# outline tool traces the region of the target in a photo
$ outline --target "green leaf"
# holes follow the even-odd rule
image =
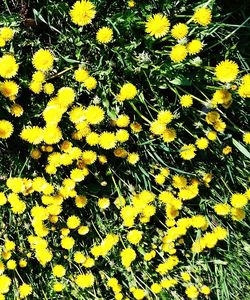
[[[248,158],[250,159],[250,154],[248,150],[240,143],[233,138],[232,140],[235,147],[243,154]]]

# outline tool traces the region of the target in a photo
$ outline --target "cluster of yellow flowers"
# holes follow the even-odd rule
[[[199,174],[189,173],[168,165],[168,161],[160,158],[160,163],[153,163],[156,153],[149,155],[138,147],[156,140],[180,161],[181,166],[193,163],[195,157],[209,152],[227,129],[226,118],[220,107],[227,109],[232,105],[234,93],[243,98],[250,98],[250,74],[239,76],[241,72],[237,63],[228,59],[221,61],[214,67],[208,67],[217,85],[211,96],[204,101],[181,89],[181,94],[177,94],[176,111],[170,105],[159,110],[149,105],[152,110],[147,118],[135,105],[144,101],[143,87],[131,78],[116,85],[116,92],[111,92],[113,99],[112,111],[97,96],[99,87],[98,74],[84,63],[56,73],[56,56],[53,50],[42,48],[33,53],[31,63],[35,69],[27,85],[33,97],[42,96],[47,101],[39,113],[25,124],[15,123],[15,118],[23,116],[24,108],[16,102],[23,86],[12,79],[19,73],[19,64],[12,53],[4,52],[0,59],[0,92],[14,121],[0,120],[0,140],[6,141],[14,133],[28,148],[27,154],[38,169],[27,177],[21,172],[17,175],[13,174],[6,178],[5,187],[0,193],[0,208],[9,212],[16,224],[25,223],[23,236],[15,241],[7,229],[0,246],[0,300],[11,290],[12,285],[18,285],[18,297],[22,299],[32,295],[34,287],[28,282],[16,278],[13,271],[18,274],[34,266],[48,269],[55,294],[63,292],[67,287],[86,289],[91,288],[100,280],[112,291],[116,300],[151,298],[152,293],[158,297],[163,290],[176,289],[180,284],[188,298],[195,299],[200,295],[208,297],[210,289],[206,284],[207,279],[196,278],[187,264],[187,258],[209,250],[226,240],[229,234],[227,227],[211,223],[209,217],[197,212],[201,191],[209,189],[213,176],[212,172]],[[167,54],[174,65],[184,62],[187,57],[199,54],[205,45],[204,40],[189,37],[194,33],[190,24],[206,27],[212,22],[211,10],[205,6],[197,9],[186,23],[178,22],[172,26],[167,16],[160,12],[150,16],[144,24],[148,39],[161,39],[165,43],[169,32],[169,41],[175,43]],[[245,217],[245,208],[250,200],[250,188],[243,193],[232,193],[230,201],[208,204],[217,215],[226,218],[230,215],[233,221],[242,221]],[[72,22],[81,27],[89,25],[97,15],[96,6],[90,1],[76,1],[69,12]],[[179,121],[181,111],[190,112],[199,100],[204,106],[198,117],[203,131],[200,135],[194,131],[191,138],[180,139],[181,130],[190,133],[184,122]],[[96,42],[105,45],[113,41],[114,33],[111,26],[102,26],[95,32]],[[14,30],[4,26],[0,31],[0,49],[14,38]],[[57,88],[52,79],[69,71],[72,82]],[[150,282],[142,285],[132,270],[140,271],[140,267],[154,275],[143,278]],[[117,163],[122,170],[124,178],[120,178],[111,167]],[[241,131],[245,145],[250,145],[250,132]],[[136,177],[137,186],[124,181],[125,176]],[[105,227],[102,218],[112,223],[111,230],[105,228],[99,233],[99,228]],[[144,183],[136,176],[135,167],[146,177]],[[224,155],[229,155],[233,148],[228,145],[221,150]],[[123,285],[123,274],[129,274],[130,281]],[[144,161],[153,171],[148,172],[143,169]],[[92,101],[79,97],[84,91]],[[130,0],[127,5],[132,8],[137,4]],[[97,216],[101,219],[95,224],[91,219]],[[93,190],[92,185],[100,178],[100,182]],[[139,142],[144,135],[147,141]],[[137,120],[137,114],[142,120],[141,124]],[[110,189],[100,189],[109,185]]]

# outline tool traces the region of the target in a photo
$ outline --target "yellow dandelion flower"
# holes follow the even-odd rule
[[[54,93],[55,88],[53,84],[51,83],[46,83],[45,85],[44,83],[43,89],[44,93],[48,95],[50,95]]]
[[[132,152],[133,153],[129,153],[127,157],[127,161],[131,164],[133,165],[137,163],[140,159],[140,158],[138,153]]]
[[[61,241],[61,244],[62,248],[69,250],[69,249],[73,248],[73,247],[75,243],[75,241],[72,237],[66,236],[67,237],[63,237]]]
[[[0,59],[0,76],[7,79],[14,77],[17,73],[19,68],[18,64],[17,64],[15,59],[14,56],[8,54],[4,54]]]
[[[14,36],[14,32],[13,29],[12,29],[9,27],[2,27],[0,30],[0,36],[5,42],[10,41],[12,40]]]
[[[198,289],[194,286],[192,285],[188,287],[187,287],[185,291],[186,294],[188,298],[192,299],[196,299],[198,297],[199,293]]]
[[[86,288],[90,287],[94,285],[95,278],[92,273],[87,273],[89,274],[85,274],[77,275],[77,277],[75,279],[76,284],[80,287],[82,288]]]
[[[89,74],[87,70],[83,68],[78,68],[80,69],[75,70],[74,75],[74,79],[78,82],[79,82],[83,83],[89,76]]]
[[[250,144],[250,132],[247,132],[243,134],[243,142],[248,145]]]
[[[85,117],[88,123],[92,124],[90,125],[95,125],[101,123],[103,121],[105,114],[104,115],[104,110],[99,106],[94,105],[89,105],[85,111]]]
[[[111,40],[112,42],[113,34],[113,30],[111,28],[107,27],[103,27],[99,29],[96,34],[96,38],[99,43],[106,44],[110,42]]]
[[[91,90],[95,89],[97,85],[97,80],[92,76],[87,77],[84,81],[84,83],[83,83],[87,90]]]
[[[12,135],[14,128],[11,122],[10,122],[6,120],[0,120],[0,139],[6,139],[10,137]]]
[[[192,144],[188,144],[190,145],[185,145],[181,147],[180,151],[180,155],[182,159],[186,160],[190,160],[195,157],[196,153],[195,153],[196,151],[196,147]]]
[[[182,39],[187,36],[188,32],[188,26],[186,24],[182,23],[177,23],[179,24],[174,25],[171,31],[171,35],[176,39],[178,39],[176,40]]]
[[[186,46],[181,44],[176,44],[178,45],[173,46],[170,54],[170,58],[173,62],[178,63],[182,62],[187,56],[188,52]]]
[[[117,95],[117,100],[119,101],[132,100],[137,94],[137,90],[135,86],[131,83],[126,83],[121,87],[118,97]]]
[[[102,132],[104,133],[100,134],[99,139],[99,144],[101,148],[108,150],[114,148],[116,145],[117,140],[115,134],[110,132]]]
[[[239,68],[236,62],[230,60],[226,60],[221,62],[215,67],[215,74],[218,80],[225,83],[234,81],[236,78],[238,74],[239,70]]]
[[[79,26],[84,26],[90,23],[95,16],[96,14],[95,6],[92,2],[88,1],[84,1],[82,0],[75,2],[75,3],[71,9],[70,12],[71,19],[73,23]]]
[[[61,265],[55,265],[52,270],[54,276],[57,277],[63,277],[66,273],[66,272],[65,268]]]
[[[31,81],[30,85],[29,83],[29,88],[33,93],[38,94],[42,91],[42,83],[38,81]]]
[[[32,126],[34,127],[27,127],[22,130],[20,134],[21,139],[22,139],[30,143],[34,144],[38,144],[42,142],[43,138],[43,129],[37,126]]]
[[[40,49],[36,52],[35,52],[32,58],[32,63],[34,67],[36,70],[45,72],[49,70],[53,67],[54,57],[50,51],[49,50],[41,49]]]
[[[212,18],[212,14],[210,9],[205,7],[201,7],[203,8],[198,8],[195,12],[193,16],[194,21],[200,25],[205,26],[206,26],[211,23]]]
[[[181,95],[180,102],[181,106],[185,108],[191,107],[193,103],[193,99],[191,95],[183,95],[182,97]]]
[[[229,214],[230,212],[230,205],[229,205],[226,203],[221,203],[214,205],[214,208],[213,206],[215,213],[216,211],[216,214],[223,216],[225,216]]]
[[[176,130],[173,128],[169,128],[169,127],[163,132],[162,137],[162,138],[165,143],[169,143],[175,140],[177,135],[176,134]]]
[[[168,33],[170,25],[170,23],[167,17],[160,13],[157,13],[147,19],[146,26],[146,34],[147,32],[150,36],[154,36],[156,38],[160,38],[164,36]]]
[[[206,137],[200,137],[202,138],[198,138],[195,143],[198,149],[203,150],[207,148],[209,143],[208,139],[204,138]]]
[[[19,88],[16,82],[12,81],[5,81],[1,83],[0,84],[0,91],[2,95],[6,97],[11,99],[12,100],[18,93]]]
[[[196,39],[195,39],[191,41],[187,44],[187,50],[190,55],[194,55],[199,53],[202,50],[203,46],[202,42],[200,40]]]
[[[238,193],[234,193],[236,194],[233,194],[230,201],[232,206],[235,208],[242,208],[247,205],[248,201],[248,199],[246,195]]]

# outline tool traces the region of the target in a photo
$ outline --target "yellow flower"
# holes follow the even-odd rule
[[[4,275],[0,275],[0,294],[4,294],[8,293],[11,283],[11,279],[8,276]]]
[[[186,24],[182,23],[177,23],[179,24],[174,25],[171,31],[171,34],[175,39],[180,40],[178,39],[183,39],[188,33],[188,26]]]
[[[127,237],[128,241],[133,244],[135,245],[139,243],[141,241],[142,237],[142,231],[136,230],[132,230],[128,232]]]
[[[117,100],[120,101],[130,100],[134,98],[137,94],[137,90],[135,86],[131,83],[126,83],[121,87],[118,97],[117,95]]]
[[[1,92],[3,96],[10,98],[10,100],[15,99],[15,97],[18,93],[18,88],[19,90],[18,84],[13,81],[5,81],[1,83],[0,84],[0,92]]]
[[[53,286],[53,290],[56,292],[60,292],[64,289],[64,285],[62,283],[58,282],[56,282]]]
[[[58,277],[62,277],[64,276],[66,272],[65,268],[61,265],[55,265],[52,270],[54,276]]]
[[[98,205],[101,209],[105,209],[109,207],[110,205],[110,200],[107,198],[99,198],[98,201]]]
[[[226,90],[222,89],[220,90],[218,90],[214,93],[211,101],[212,105],[216,107],[219,103],[220,104],[228,106],[232,103],[232,97],[231,93]]]
[[[69,250],[70,249],[74,246],[75,242],[73,238],[71,237],[65,236],[67,237],[63,237],[61,241],[61,244],[62,248]]]
[[[42,83],[37,81],[32,81],[29,86],[30,90],[36,94],[39,94],[42,90]]]
[[[136,300],[142,300],[146,295],[145,291],[141,289],[137,288],[133,288],[133,291],[131,287],[131,291],[133,295]]]
[[[85,274],[77,275],[77,277],[75,279],[76,284],[80,287],[83,288],[87,288],[93,286],[95,278],[94,277],[92,273],[87,273],[89,274]]]
[[[12,259],[8,260],[8,261],[6,265],[7,269],[11,270],[15,270],[17,266],[16,261]]]
[[[36,70],[45,72],[49,70],[53,67],[54,57],[50,51],[48,50],[43,49],[39,49],[38,51],[34,53],[32,60],[32,63],[34,67]]]
[[[220,204],[216,204],[214,207],[215,212],[219,215],[224,216],[229,214],[230,212],[230,205],[229,205],[226,203],[218,203]]]
[[[225,155],[227,155],[231,153],[232,151],[232,147],[228,146],[227,146],[223,148],[222,153]]]
[[[98,144],[99,142],[99,136],[96,132],[93,132],[89,133],[86,137],[86,141],[90,146],[94,146]]]
[[[19,68],[18,64],[17,64],[15,59],[12,55],[6,54],[4,54],[0,59],[0,76],[8,79],[14,77],[17,73]]]
[[[194,145],[192,144],[188,144],[190,145],[185,145],[181,147],[180,151],[180,155],[182,159],[186,160],[190,160],[195,157],[196,153],[195,154],[196,149]]]
[[[78,217],[74,215],[70,216],[67,220],[67,225],[69,229],[73,229],[77,228],[80,224],[80,220],[79,217]]]
[[[126,268],[130,267],[131,263],[136,259],[136,252],[131,248],[124,248],[126,249],[122,250],[120,254],[122,261],[123,266]]]
[[[160,185],[163,185],[166,179],[164,175],[160,174],[159,174],[155,176],[155,182]]]
[[[57,144],[62,138],[62,133],[60,128],[56,126],[50,125],[52,126],[46,126],[43,131],[43,139],[46,144]]]
[[[213,141],[216,140],[217,136],[217,135],[216,131],[210,131],[207,133],[207,137],[208,139]]]
[[[161,123],[165,125],[169,124],[173,119],[174,117],[171,111],[169,110],[162,110],[164,111],[160,111],[157,116],[157,120]]]
[[[245,144],[249,145],[250,143],[250,132],[247,132],[243,134],[243,140]]]
[[[156,120],[157,121],[154,121],[151,123],[150,130],[153,134],[158,135],[164,134],[163,133],[166,129],[166,125]]]
[[[248,199],[246,195],[238,193],[234,193],[236,194],[233,194],[230,201],[231,201],[231,205],[235,208],[242,208],[247,205],[248,201]]]
[[[204,138],[206,137],[200,137],[202,138],[198,138],[195,143],[198,149],[203,150],[207,148],[209,143],[208,139]]]
[[[116,137],[117,141],[120,141],[118,142],[123,143],[129,140],[129,135],[128,131],[124,129],[121,129],[116,132]]]
[[[100,134],[99,139],[99,144],[101,148],[108,150],[114,148],[116,145],[117,140],[115,134],[110,132],[104,132]]]
[[[159,294],[161,292],[162,288],[162,286],[161,285],[157,283],[153,283],[151,286],[151,291],[156,294]]]
[[[92,76],[87,77],[84,81],[84,86],[88,89],[86,90],[91,90],[96,88],[97,84],[97,80]]]
[[[191,279],[191,277],[189,273],[187,272],[183,272],[182,271],[181,276],[184,281],[190,281]]]
[[[99,43],[103,43],[104,44],[108,43],[112,40],[113,36],[113,30],[111,28],[107,27],[103,27],[99,29],[96,34],[96,38]]]
[[[176,134],[176,130],[173,128],[165,128],[167,129],[163,132],[162,137],[162,138],[165,143],[169,143],[175,140],[177,135]]]
[[[236,221],[240,221],[244,219],[245,217],[245,211],[243,209],[237,208],[233,208],[231,209],[232,219]]]
[[[1,206],[7,203],[7,199],[5,195],[3,194],[5,193],[0,192],[0,206]]]
[[[157,13],[147,19],[146,26],[146,33],[150,34],[150,36],[154,36],[156,38],[160,38],[164,36],[168,33],[170,25],[168,18],[160,13]]]
[[[178,63],[182,62],[187,56],[188,51],[187,50],[186,46],[185,46],[181,44],[176,44],[178,45],[173,46],[171,51],[170,54],[170,58],[173,62]]]
[[[211,294],[210,293],[210,288],[208,286],[204,285],[203,285],[200,290],[202,294],[207,295]]]
[[[73,103],[75,98],[75,93],[73,89],[69,87],[63,87],[58,90],[57,97],[58,103],[63,106],[67,107]]]
[[[142,130],[142,126],[138,123],[137,122],[133,122],[130,126],[131,130],[136,133],[138,133]]]
[[[203,45],[201,41],[197,39],[195,39],[191,41],[187,44],[187,50],[190,55],[198,54],[202,49],[203,47]]]
[[[92,105],[89,105],[85,111],[85,114],[84,114],[87,121],[89,123],[92,125],[94,125],[98,124],[102,122],[104,118],[104,112],[102,108],[98,106]]]
[[[203,26],[206,26],[211,23],[212,17],[211,10],[209,8],[203,7],[202,8],[198,8],[195,12],[193,16],[194,21],[199,24]]]
[[[79,26],[84,26],[90,23],[95,16],[96,14],[95,6],[92,2],[88,1],[82,1],[84,0],[80,1],[75,2],[75,3],[71,9],[70,12],[71,19],[73,23]]]
[[[122,114],[121,115],[120,114],[115,122],[116,126],[120,127],[121,128],[127,127],[129,125],[130,121],[130,119],[128,115]]]
[[[127,157],[127,161],[131,164],[133,165],[137,163],[138,162],[140,158],[138,153],[132,152],[133,153],[129,153]]]
[[[36,71],[32,76],[32,81],[35,81],[43,83],[45,80],[45,74],[41,71]]]
[[[30,154],[32,158],[37,160],[38,159],[41,157],[42,153],[37,149],[33,149],[31,152],[31,154]]]
[[[0,120],[0,139],[6,139],[10,137],[12,135],[14,128],[11,122],[10,122],[6,120]]]
[[[20,298],[22,299],[30,295],[31,295],[32,291],[32,289],[31,285],[23,283],[20,287],[19,285],[19,290]]]
[[[53,84],[51,83],[46,83],[43,87],[44,93],[48,95],[54,94],[53,93],[55,89]]]
[[[135,1],[133,0],[129,0],[128,3],[128,7],[131,8],[135,7]]]
[[[43,138],[43,129],[37,126],[32,126],[34,127],[27,127],[22,130],[20,134],[20,137],[24,140],[30,143],[34,144],[38,144],[42,142]]]
[[[0,36],[5,42],[8,41],[12,40],[14,36],[14,31],[9,27],[2,27],[0,30]]]
[[[81,83],[85,81],[89,76],[89,74],[87,70],[83,68],[78,68],[80,69],[75,70],[74,75],[74,77],[77,82],[81,82]]]
[[[187,287],[185,291],[186,294],[188,298],[193,299],[198,297],[199,293],[196,287],[192,285],[188,287]]]
[[[216,65],[215,70],[215,74],[218,80],[225,83],[234,81],[238,75],[239,69],[238,64],[233,61],[229,60],[225,60]]]
[[[183,95],[182,97],[181,95],[180,102],[181,106],[186,108],[187,107],[191,107],[193,103],[193,99],[191,95]]]
[[[13,116],[18,117],[20,117],[23,113],[24,110],[23,109],[21,105],[17,104],[13,104],[10,108],[10,112]]]

